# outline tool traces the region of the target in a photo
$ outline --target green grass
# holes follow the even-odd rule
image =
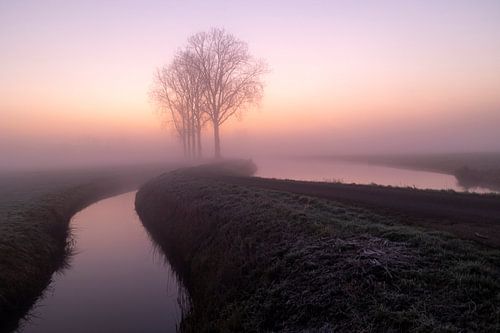
[[[13,330],[17,327],[19,319],[24,316],[50,282],[53,272],[63,267],[70,249],[70,244],[68,224],[72,215],[86,206],[102,198],[136,188],[148,178],[158,174],[165,169],[158,166],[57,171],[21,173],[0,173],[0,332]]]
[[[136,208],[145,226],[160,245],[181,277],[191,296],[192,309],[181,324],[184,331],[247,332],[276,331],[381,331],[447,332],[470,331],[494,332],[500,330],[500,251],[480,246],[472,241],[465,241],[444,233],[407,226],[400,216],[380,215],[368,210],[334,202],[287,193],[228,184],[213,177],[204,177],[197,171],[184,170],[164,175],[147,183],[137,194]]]

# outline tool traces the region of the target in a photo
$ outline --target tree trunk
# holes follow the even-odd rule
[[[183,148],[184,158],[187,158],[187,150],[186,139],[186,135],[184,132],[182,136],[182,140]]]
[[[197,147],[196,137],[196,133],[197,133],[196,129],[194,116],[192,116],[191,121],[191,127],[192,145],[192,157],[194,160],[197,156],[197,152],[196,145]]]
[[[182,142],[183,146],[184,158],[187,159],[188,157],[187,136],[186,125],[186,121],[184,117],[183,116],[182,123]]]
[[[197,134],[197,147],[198,149],[197,154],[199,159],[201,159],[202,155],[202,150],[201,133],[201,126],[200,121],[201,120],[197,119],[197,124],[196,128]]]
[[[215,123],[214,124],[214,153],[215,153],[214,155],[216,159],[220,159],[221,157],[220,141],[219,128],[219,124]]]
[[[187,126],[187,134],[186,132],[187,140],[187,154],[189,159],[191,159],[192,155],[191,144],[191,136],[190,123],[188,119]]]

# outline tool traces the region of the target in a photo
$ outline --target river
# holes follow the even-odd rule
[[[181,309],[179,302],[182,292],[169,264],[153,245],[134,210],[135,191],[97,202],[76,214],[71,221],[71,226],[75,244],[75,254],[70,258],[69,267],[54,275],[52,284],[38,302],[28,318],[21,326],[20,332],[28,333],[49,332],[175,332],[181,317]]]
[[[465,188],[459,184],[453,175],[442,173],[407,169],[369,164],[358,163],[339,161],[328,161],[316,159],[271,159],[256,159],[255,162],[258,167],[256,176],[267,178],[289,179],[313,181],[339,181],[345,183],[370,184],[404,187],[414,187],[420,189],[450,190],[459,191],[466,191],[481,193],[495,192],[481,187]]]
[[[179,302],[184,294],[168,263],[152,243],[134,210],[135,191],[103,200],[90,206],[76,214],[71,221],[76,252],[71,258],[69,267],[54,275],[52,284],[38,302],[28,319],[22,322],[20,333],[54,332],[175,332],[181,317],[181,307]],[[263,159],[255,161],[259,168],[255,176],[286,179],[325,181],[340,181],[348,183],[408,186],[425,189],[465,191],[453,176],[447,174],[337,161],[331,162],[311,160],[279,160]],[[490,192],[482,188],[475,188],[468,191]]]

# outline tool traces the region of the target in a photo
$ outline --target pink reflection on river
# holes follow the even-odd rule
[[[451,175],[433,172],[421,171],[374,165],[339,161],[328,161],[312,159],[255,159],[258,169],[256,176],[260,177],[314,181],[339,181],[345,183],[370,184],[388,185],[402,187],[415,187],[421,189],[427,189],[465,191],[466,189],[459,185],[455,177]],[[468,190],[481,193],[492,191],[482,188],[474,188]]]
[[[179,304],[179,285],[172,273],[171,268],[160,253],[155,252],[153,245],[134,210],[135,191],[98,202],[81,211],[73,218],[71,223],[76,244],[76,252],[70,261],[70,267],[60,274],[56,274],[50,288],[39,302],[32,314],[33,318],[23,324],[22,332],[174,332],[181,316]]]

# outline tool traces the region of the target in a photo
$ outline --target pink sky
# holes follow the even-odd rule
[[[172,151],[176,145],[175,138],[161,128],[148,99],[148,93],[155,68],[169,62],[173,54],[190,35],[213,26],[223,27],[248,43],[253,55],[267,61],[272,71],[266,78],[265,97],[258,109],[250,111],[242,120],[228,123],[223,132],[223,150],[241,155],[264,152],[367,152],[500,150],[500,1],[461,1],[453,0],[421,1],[345,1],[183,1],[13,1],[0,3],[0,152],[4,158],[0,165],[50,161],[78,156],[85,158],[105,159],[112,155],[119,161],[130,157],[149,158]],[[207,128],[206,146],[210,149],[210,129]]]

